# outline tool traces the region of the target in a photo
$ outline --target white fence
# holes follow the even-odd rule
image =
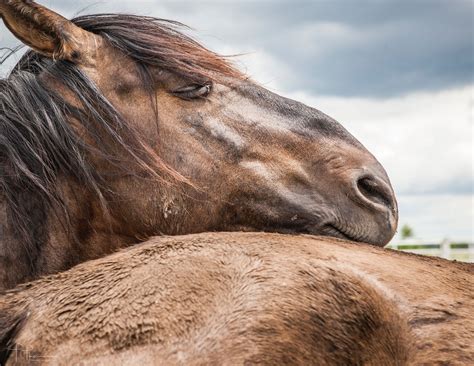
[[[423,255],[436,256],[447,259],[468,262],[474,262],[474,243],[468,243],[464,245],[455,244],[447,239],[437,241],[405,240],[389,244],[386,248],[389,248]]]

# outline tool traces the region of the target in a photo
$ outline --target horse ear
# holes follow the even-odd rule
[[[96,45],[97,36],[82,29],[60,15],[30,0],[0,0],[0,16],[10,31],[19,39],[24,43],[45,56],[50,58],[78,62],[82,59],[87,58],[85,53],[90,52],[90,45]]]

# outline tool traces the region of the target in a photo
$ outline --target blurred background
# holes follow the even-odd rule
[[[474,254],[467,244],[474,242],[474,154],[473,150],[474,128],[474,3],[470,0],[363,0],[264,1],[227,0],[211,1],[118,0],[110,1],[82,0],[38,1],[69,17],[81,14],[108,12],[125,12],[177,20],[193,28],[190,34],[212,50],[228,55],[242,54],[234,59],[237,66],[266,88],[319,109],[338,120],[370,150],[385,166],[397,194],[400,212],[400,227],[392,245],[408,249],[424,248],[425,252],[454,257],[446,247],[465,249],[458,259],[474,259]],[[1,24],[0,29],[0,47],[13,47],[19,44]],[[21,52],[0,65],[0,75],[5,76],[20,56]]]

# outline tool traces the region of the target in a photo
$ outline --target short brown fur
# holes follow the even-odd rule
[[[422,257],[329,238],[245,233],[216,233],[174,237],[153,238],[148,242],[105,258],[80,265],[70,271],[32,283],[10,292],[0,298],[0,323],[13,322],[19,309],[28,315],[15,339],[8,365],[21,365],[30,363],[64,365],[73,363],[119,365],[145,364],[186,365],[282,364],[307,365],[467,365],[474,356],[473,340],[474,330],[473,266],[439,259]]]
[[[14,34],[31,48],[7,78],[0,81],[0,289],[64,270],[84,261],[100,257],[159,234],[173,235],[210,231],[261,231],[326,235],[379,245],[385,245],[394,235],[398,220],[397,204],[386,172],[376,159],[340,124],[318,110],[274,94],[244,77],[223,58],[204,48],[184,34],[177,23],[148,17],[118,14],[88,15],[70,21],[33,1],[19,0],[0,0],[0,16]]]

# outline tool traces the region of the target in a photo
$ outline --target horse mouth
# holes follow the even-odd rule
[[[320,226],[309,226],[305,225],[302,227],[290,227],[281,227],[277,229],[274,228],[273,231],[286,234],[307,234],[314,235],[331,237],[341,239],[348,241],[357,242],[365,242],[364,238],[358,236],[354,236],[349,233],[341,227],[331,223],[327,223]]]
[[[350,235],[349,234],[338,227],[332,224],[326,224],[318,230],[318,235],[321,235],[333,237],[350,241],[354,241],[357,242],[361,241],[360,238],[357,238]]]
[[[239,226],[226,227],[227,230],[234,231],[253,231],[274,232],[284,234],[305,234],[331,237],[348,241],[357,242],[366,242],[363,236],[356,236],[352,234],[347,230],[346,230],[339,225],[332,223],[326,223],[318,225],[310,224],[309,225],[308,220],[300,219],[302,221],[289,223],[286,225],[282,225],[268,226],[260,230],[255,228],[256,227],[237,225]]]

